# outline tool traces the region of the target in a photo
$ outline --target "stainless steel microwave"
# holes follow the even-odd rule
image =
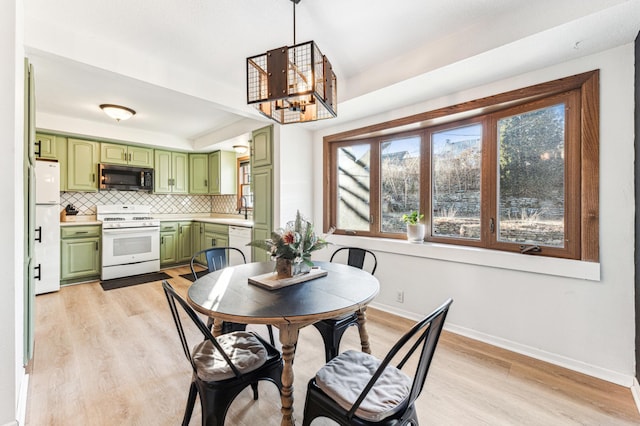
[[[106,190],[142,191],[153,191],[154,170],[150,168],[145,168],[121,165],[103,164],[99,164],[99,190]]]

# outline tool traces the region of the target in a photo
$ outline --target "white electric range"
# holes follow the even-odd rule
[[[101,279],[104,280],[160,271],[160,221],[151,217],[151,207],[144,205],[119,205],[97,205],[97,219],[102,222],[102,262]]]

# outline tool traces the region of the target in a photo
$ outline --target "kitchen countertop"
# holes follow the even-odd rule
[[[245,220],[243,216],[231,215],[204,214],[165,214],[153,215],[154,218],[158,219],[162,222],[171,221],[195,221],[220,224],[232,226],[246,227],[250,228],[253,227],[253,222],[251,219]],[[77,216],[67,216],[65,221],[60,222],[60,226],[102,225],[102,222],[97,220],[95,216],[85,215],[79,215]]]

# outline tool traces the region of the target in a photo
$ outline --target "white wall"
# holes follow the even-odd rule
[[[23,250],[22,231],[23,227],[22,208],[23,115],[23,78],[21,24],[21,2],[17,0],[0,2],[0,91],[3,95],[0,99],[0,132],[3,136],[3,154],[0,158],[0,170],[2,170],[2,185],[0,185],[0,197],[9,208],[0,210],[0,222],[4,224],[2,243],[0,247],[0,269],[3,275],[0,302],[0,340],[2,344],[0,352],[0,425],[15,424],[20,383],[24,375],[22,364],[22,313],[23,299],[22,292]]]
[[[312,133],[304,129],[304,125],[286,125],[279,127],[279,132],[274,134],[275,144],[278,154],[278,161],[276,167],[279,179],[274,178],[274,185],[278,187],[279,197],[274,197],[279,207],[279,213],[274,217],[279,218],[279,226],[284,226],[287,222],[295,219],[297,209],[306,218],[311,219],[313,214],[312,205],[313,195],[311,191],[314,171],[312,157]],[[275,137],[278,133],[280,137]]]
[[[322,136],[431,110],[454,103],[462,102],[600,68],[600,265],[493,252],[487,250],[455,248],[432,244],[417,247],[404,243],[353,237],[331,237],[339,243],[375,248],[379,256],[378,276],[382,290],[373,305],[415,318],[427,313],[449,296],[455,298],[447,323],[448,329],[623,385],[631,387],[634,374],[634,187],[633,162],[634,154],[633,45],[629,44],[611,50],[512,77],[507,79],[446,96],[319,132],[314,137],[314,166],[319,171],[322,164]],[[317,223],[322,223],[322,174],[317,172],[314,182],[314,216]],[[397,288],[405,292],[404,303],[394,302]],[[485,266],[484,259],[492,266]]]

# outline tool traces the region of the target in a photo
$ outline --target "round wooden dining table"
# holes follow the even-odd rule
[[[293,409],[293,364],[298,335],[301,328],[321,320],[357,312],[362,351],[370,353],[369,339],[366,329],[366,319],[365,312],[367,305],[379,292],[379,282],[374,276],[363,270],[342,264],[327,262],[313,262],[322,270],[327,271],[327,275],[304,282],[277,289],[267,289],[249,282],[249,278],[255,277],[274,272],[275,261],[244,264],[225,268],[208,274],[196,280],[188,290],[188,300],[195,310],[214,319],[214,335],[220,335],[222,321],[228,321],[247,324],[269,324],[278,327],[284,363],[282,377],[281,406],[282,418],[281,425],[295,425]]]

